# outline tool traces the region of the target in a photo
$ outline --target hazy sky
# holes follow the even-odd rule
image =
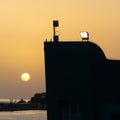
[[[0,0],[0,98],[28,98],[33,97],[34,93],[43,92],[45,91],[44,58],[44,48],[43,44],[46,37],[49,41],[52,37],[53,32],[52,23],[54,19],[59,19],[60,26],[58,29],[60,36],[60,40],[77,40],[77,41],[81,40],[79,33],[81,31],[88,31],[90,34],[90,41],[94,42],[101,46],[104,51],[107,58],[120,59],[120,4],[120,0]],[[21,81],[20,77],[23,72],[27,72],[31,74],[31,79],[29,82],[25,82]]]

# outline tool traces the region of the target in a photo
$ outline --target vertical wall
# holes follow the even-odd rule
[[[111,113],[111,95],[110,91],[112,90],[112,80],[109,76],[109,72],[108,68],[110,68],[107,60],[103,52],[100,48],[100,47],[93,43],[89,42],[46,42],[44,43],[45,51],[45,59],[46,81],[47,100],[48,106],[48,120],[75,120],[79,119],[84,120],[94,120],[99,119],[103,120],[105,118],[106,120],[110,118],[111,118],[110,111]],[[107,111],[105,115],[104,114],[104,110],[106,110]]]

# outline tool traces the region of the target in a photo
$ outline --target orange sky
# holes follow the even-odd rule
[[[52,38],[53,30],[52,26],[52,22],[54,19],[58,19],[60,23],[60,27],[58,29],[60,36],[60,40],[81,40],[79,33],[81,31],[88,31],[90,34],[90,40],[96,43],[101,46],[105,53],[108,58],[116,59],[120,59],[120,53],[119,55],[120,47],[120,6],[120,0],[60,0],[5,0],[1,0],[0,3],[0,57],[1,61],[0,66],[0,98],[29,98],[35,94],[33,93],[40,92],[44,92],[45,90],[44,62],[44,50],[43,43],[46,38],[49,40]],[[31,75],[31,80],[25,83],[20,80],[20,75],[24,72],[29,72]]]

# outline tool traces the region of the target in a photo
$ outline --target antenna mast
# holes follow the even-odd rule
[[[56,35],[56,27],[60,26],[59,25],[59,21],[58,20],[54,20],[53,23],[53,38],[54,42],[58,42],[59,41],[59,37],[60,36]]]

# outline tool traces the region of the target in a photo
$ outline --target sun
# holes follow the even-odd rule
[[[28,73],[22,73],[21,78],[22,80],[26,82],[30,80],[30,74]]]

